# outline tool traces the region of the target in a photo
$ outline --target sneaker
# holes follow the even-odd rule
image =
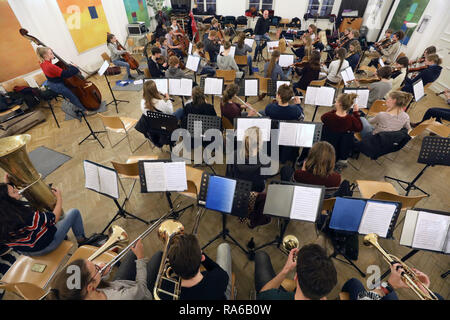
[[[97,113],[97,111],[92,110],[90,111],[86,111],[85,114],[87,116],[93,115]]]
[[[108,236],[103,234],[99,234],[95,233],[85,240],[78,243],[78,245],[79,247],[85,245],[101,246],[102,241],[103,243],[107,241],[108,237]]]

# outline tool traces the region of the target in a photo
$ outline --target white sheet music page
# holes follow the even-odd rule
[[[350,82],[356,79],[353,72],[351,68],[352,67],[347,67],[347,68],[341,71],[341,75],[346,86],[349,82]]]
[[[109,62],[105,60],[98,72],[99,75],[102,76],[109,66]]]
[[[419,81],[413,84],[414,97],[415,101],[419,101],[424,95],[424,89],[422,80],[419,80]]]
[[[169,94],[172,95],[181,95],[181,79],[168,79],[169,89]]]
[[[448,232],[449,227],[450,217],[448,216],[421,211],[419,214],[416,225],[412,247],[414,248],[431,250],[438,251],[443,251]]]
[[[376,234],[381,237],[386,237],[388,232],[391,221],[396,210],[396,205],[394,204],[377,202],[368,200],[361,221],[358,232],[361,234],[377,233]]]
[[[304,103],[310,105],[316,105],[316,97],[319,91],[320,87],[316,87],[308,86],[307,89]]]
[[[268,41],[267,44],[267,49],[269,53],[272,53],[273,52],[275,47],[279,47],[279,41]]]
[[[204,93],[205,94],[216,95],[220,95],[222,94],[223,84],[223,79],[215,78],[205,78]]]
[[[193,80],[191,79],[182,78],[180,82],[180,87],[181,85],[180,91],[180,95],[184,96],[188,96],[188,97],[192,96],[192,92]]]
[[[369,89],[362,89],[360,90],[356,90],[357,97],[355,103],[361,108],[367,108],[368,101],[369,95]]]
[[[189,55],[187,60],[186,67],[188,69],[194,71],[192,72],[197,72],[200,60],[200,57],[191,55]]]
[[[165,171],[166,177],[167,191],[179,191],[179,192],[187,190],[186,166],[184,162],[169,162],[165,164]]]
[[[230,48],[230,52],[229,55],[234,58],[236,48],[235,46],[231,46]],[[220,47],[219,54],[225,51],[224,47],[222,44]]]
[[[276,84],[277,86],[277,90],[276,88],[277,92],[280,86],[285,84],[289,86],[291,84],[290,81],[284,81],[278,80]]]
[[[284,122],[280,122],[279,131],[279,135],[278,144],[284,146],[296,146],[296,140],[298,124],[296,123]]]
[[[147,189],[148,193],[149,192],[167,191],[164,163],[162,162],[144,162],[144,171]]]
[[[258,79],[245,79],[244,82],[244,87],[245,91],[244,95],[247,97],[254,96],[258,96]]]
[[[191,41],[189,44],[188,53],[188,55],[191,55],[192,53],[193,46]]]
[[[314,140],[315,126],[314,124],[297,124],[296,141],[295,145],[301,147],[308,147],[308,148],[312,147],[313,141]]]
[[[252,47],[253,49],[254,39],[251,39],[247,38],[244,40],[244,44],[248,45],[251,49]]]
[[[154,81],[157,87],[158,91],[160,94],[164,95],[169,92],[168,87],[168,79],[152,79],[152,81]]]
[[[334,97],[335,93],[335,89],[330,87],[320,87],[319,91],[316,96],[316,105],[321,106],[326,106],[331,107],[333,104]]]
[[[249,128],[255,126],[259,128],[260,129],[263,141],[270,141],[270,139],[271,119],[264,118],[260,119],[256,118],[238,118],[237,123],[237,139],[238,141],[242,141],[244,136],[245,131]]]
[[[291,66],[294,62],[294,55],[288,54],[281,54],[280,57],[279,61],[279,65],[282,67],[287,67]]]
[[[449,229],[447,233],[447,237],[445,247],[443,251],[444,253],[449,254],[450,252],[450,226]]]
[[[295,186],[294,191],[291,209],[290,217],[291,219],[302,220],[306,221],[315,222],[317,215],[318,208],[321,195],[321,189],[317,188],[304,187],[300,186]]]
[[[117,173],[113,170],[107,169],[99,166],[100,192],[108,195],[114,197],[112,198],[118,199],[119,197],[119,193],[117,177]]]
[[[91,189],[96,191],[99,192],[100,190],[100,183],[99,179],[98,166],[87,161],[84,161],[85,181],[85,188]]]

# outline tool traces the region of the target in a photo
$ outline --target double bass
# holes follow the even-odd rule
[[[88,110],[96,111],[100,107],[102,99],[101,93],[94,83],[91,82],[84,79],[82,75],[79,72],[78,74],[68,78],[64,78],[64,83],[77,97],[80,101],[83,106]],[[21,28],[19,31],[22,36],[35,43],[40,46],[48,47],[38,39],[28,34],[28,30]],[[69,64],[67,63],[60,57],[55,53],[54,54],[59,61],[55,64],[59,67],[64,70],[69,69]]]

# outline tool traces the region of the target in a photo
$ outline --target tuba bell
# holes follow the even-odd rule
[[[0,167],[5,170],[8,174],[12,183],[21,190],[19,191],[30,203],[36,210],[53,210],[56,204],[56,198],[47,184],[42,181],[41,176],[34,167],[28,156],[26,149],[26,144],[31,140],[31,136],[27,134],[23,134],[0,139]]]

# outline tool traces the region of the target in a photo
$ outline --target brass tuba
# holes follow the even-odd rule
[[[26,149],[26,144],[31,140],[31,136],[27,134],[23,134],[0,139],[0,167],[7,172],[12,183],[21,190],[19,192],[29,201],[33,208],[40,210],[53,210],[56,204],[56,198],[47,184],[42,181],[41,176],[37,171],[29,159]]]
[[[437,296],[419,280],[415,272],[406,264],[397,257],[388,253],[379,245],[378,240],[378,235],[374,233],[370,233],[365,236],[363,241],[366,246],[372,246],[376,248],[382,254],[384,259],[388,262],[389,265],[393,265],[397,263],[401,264],[404,271],[402,274],[402,279],[409,288],[422,300],[438,300]]]

